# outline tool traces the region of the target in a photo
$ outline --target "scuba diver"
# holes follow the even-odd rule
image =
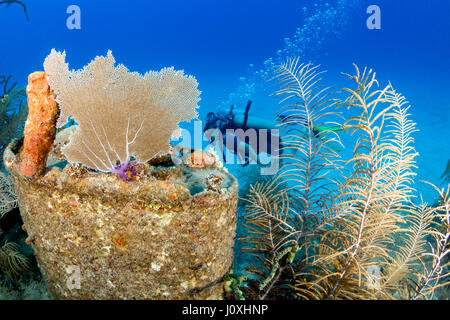
[[[450,158],[447,163],[446,169],[445,170],[442,174],[440,178],[442,180],[445,182],[450,182]]]
[[[248,165],[252,159],[257,164],[258,155],[263,152],[273,156],[279,156],[282,152],[286,152],[287,148],[283,148],[283,142],[286,144],[296,139],[294,137],[282,139],[279,135],[278,130],[280,124],[287,121],[304,125],[306,120],[300,117],[296,117],[279,115],[280,122],[253,116],[249,116],[249,111],[252,103],[249,99],[244,112],[236,111],[233,104],[228,112],[220,110],[216,113],[210,112],[207,114],[204,132],[212,129],[220,131],[222,138],[222,142],[223,146],[218,146],[222,149],[223,158],[226,162],[225,148],[233,154],[237,155],[239,161],[243,162],[244,166]],[[324,127],[317,126],[313,128],[315,135],[320,137],[320,133],[324,131],[331,131],[338,132],[343,130],[340,126]],[[256,138],[252,143],[251,139],[247,134],[242,137],[242,133],[249,129],[253,129],[256,133]],[[216,138],[213,134],[209,139],[211,143],[214,143]],[[295,154],[296,150],[293,148],[287,154]],[[265,144],[263,147],[261,143]]]

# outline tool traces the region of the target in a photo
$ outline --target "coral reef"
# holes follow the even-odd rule
[[[223,299],[223,278],[232,266],[236,223],[236,213],[238,185],[234,177],[224,170],[214,154],[197,150],[183,153],[183,162],[175,164],[169,160],[170,138],[180,122],[195,118],[199,94],[196,79],[170,67],[143,75],[130,72],[122,65],[117,66],[110,51],[106,57],[98,57],[81,71],[69,71],[63,54],[53,50],[44,63],[46,73],[31,74],[32,85],[28,88],[30,112],[24,139],[15,139],[6,150],[4,158],[6,169],[12,174],[19,199],[21,215],[40,269],[54,297],[63,299]],[[77,124],[59,131],[53,142],[55,126],[62,127],[70,115]],[[45,79],[46,74],[62,115],[56,123],[58,111]],[[76,291],[68,282],[68,272],[75,272],[73,281],[80,284]],[[22,165],[28,154],[32,166]],[[33,119],[40,125],[41,130],[36,132]],[[47,157],[48,146],[55,148]],[[37,174],[29,174],[34,167]],[[39,86],[38,94],[32,89]],[[27,140],[32,148],[27,148]]]
[[[136,72],[131,72],[123,65],[114,66],[115,60],[110,51],[106,57],[97,57],[83,69],[79,71],[69,71],[64,54],[53,50],[43,63],[51,86],[62,113],[56,126],[61,127],[71,115],[78,126],[69,143],[62,150],[68,161],[72,163],[81,163],[93,169],[104,172],[115,172],[128,167],[132,155],[137,163],[144,163],[154,157],[168,152],[170,147],[169,141],[179,122],[188,121],[196,117],[200,92],[197,88],[198,84],[194,76],[185,76],[183,71],[176,71],[172,68],[163,68],[160,72],[151,71],[143,75]]]
[[[24,132],[24,137],[23,148],[21,154],[21,161],[19,165],[21,173],[26,176],[31,176],[43,174],[46,167],[47,157],[53,145],[56,133],[56,124],[59,114],[59,109],[56,103],[52,92],[49,87],[46,74],[43,72],[34,72],[28,76],[29,83],[26,90],[28,97],[28,106],[29,110]]]
[[[435,290],[449,285],[449,264],[447,255],[450,235],[450,205],[449,190],[439,190],[440,200],[437,206],[419,205],[413,204],[416,151],[412,134],[416,131],[414,123],[409,119],[407,101],[388,84],[380,89],[374,71],[365,69],[362,73],[355,65],[355,75],[346,75],[354,81],[356,89],[344,88],[336,98],[320,85],[319,72],[315,66],[300,63],[298,59],[292,59],[274,68],[272,80],[276,80],[281,88],[274,94],[283,98],[280,113],[305,119],[303,123],[284,122],[281,130],[297,137],[286,142],[283,147],[287,151],[280,156],[287,160],[272,181],[253,185],[248,198],[246,221],[248,235],[240,240],[245,243],[244,251],[255,256],[248,269],[257,279],[248,281],[247,286],[242,288],[245,297],[253,299],[288,298],[301,299],[433,299]],[[356,139],[352,158],[343,160],[332,146],[341,144],[339,136],[332,131],[317,133],[313,130],[315,123],[338,125],[341,114],[338,110],[345,107],[351,114],[341,127]]]

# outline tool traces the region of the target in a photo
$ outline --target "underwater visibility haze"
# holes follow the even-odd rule
[[[450,26],[448,1],[356,0],[138,1],[54,1],[0,0],[0,27],[3,32],[0,57],[0,299],[225,299],[229,300],[388,299],[411,300],[449,300],[450,182]]]

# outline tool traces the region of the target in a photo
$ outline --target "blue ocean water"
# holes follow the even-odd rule
[[[406,96],[412,106],[410,112],[420,131],[415,135],[418,158],[418,178],[443,186],[440,177],[450,157],[450,147],[448,136],[450,108],[450,22],[448,18],[450,3],[446,0],[417,1],[387,0],[370,1],[362,0],[309,1],[303,0],[227,1],[223,0],[109,1],[24,0],[30,20],[26,21],[23,9],[19,4],[0,5],[0,26],[3,36],[0,46],[0,74],[11,74],[20,85],[25,85],[30,72],[43,69],[42,63],[52,48],[66,50],[70,68],[79,69],[97,55],[103,55],[111,48],[117,61],[126,65],[130,70],[142,72],[159,69],[164,66],[173,66],[197,77],[201,91],[200,118],[204,119],[207,112],[235,104],[243,108],[248,99],[254,100],[250,114],[264,115],[271,118],[278,107],[275,100],[267,95],[275,89],[262,78],[268,65],[299,55],[303,61],[320,64],[322,69],[328,71],[324,76],[325,83],[337,88],[350,84],[340,72],[353,72],[352,62],[362,67],[367,66],[376,70],[378,80],[386,85],[389,80],[397,90]],[[381,30],[369,30],[366,26],[367,6],[377,4],[381,11]],[[66,25],[68,5],[77,4],[81,11],[81,30],[69,30]],[[435,194],[429,187],[419,183],[416,187],[428,202],[432,202]]]

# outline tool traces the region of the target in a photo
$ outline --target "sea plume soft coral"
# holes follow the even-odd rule
[[[17,88],[17,82],[10,83],[11,75],[7,76],[0,76],[0,152],[0,170],[4,170],[4,165],[1,159],[3,159],[3,153],[11,140],[22,133],[28,110],[26,100],[25,88]]]
[[[124,177],[130,165],[132,155],[138,162],[145,162],[157,155],[168,151],[170,139],[179,122],[191,120],[197,116],[196,110],[200,92],[197,88],[198,84],[194,76],[186,76],[183,71],[177,71],[172,68],[163,68],[160,72],[150,71],[143,75],[136,72],[131,72],[123,65],[114,66],[115,60],[110,50],[106,57],[98,56],[80,71],[69,71],[65,58],[65,52],[61,53],[53,50],[43,63],[50,85],[56,96],[57,101],[61,109],[61,114],[57,126],[62,126],[67,120],[68,116],[72,116],[79,125],[68,144],[62,150],[68,161],[81,163],[102,172],[114,172]]]

